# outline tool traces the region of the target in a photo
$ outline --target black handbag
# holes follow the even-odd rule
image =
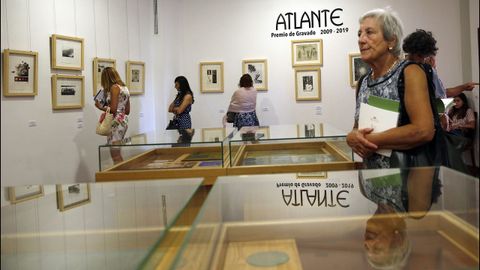
[[[174,130],[179,129],[179,124],[177,119],[172,119],[174,120],[170,120],[169,124],[167,125],[166,130]]]
[[[427,75],[430,103],[433,115],[435,131],[434,138],[429,142],[423,145],[407,150],[393,150],[390,159],[390,166],[393,168],[403,168],[433,166],[445,166],[466,173],[468,170],[462,159],[462,150],[468,141],[468,139],[462,137],[447,133],[442,129],[435,102],[435,88],[432,77],[432,68],[428,65],[421,65]],[[411,123],[407,113],[404,102],[404,84],[400,82],[398,91],[400,102],[399,113],[399,122],[398,126],[402,126]],[[403,78],[403,71],[400,78]]]
[[[237,114],[236,112],[229,112],[231,111],[227,112],[226,117],[227,115],[226,121],[229,123],[234,123],[235,119],[235,118]]]

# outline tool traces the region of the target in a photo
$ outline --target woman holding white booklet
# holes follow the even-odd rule
[[[432,140],[435,132],[432,111],[430,104],[427,77],[422,67],[400,59],[403,34],[403,28],[400,19],[390,10],[376,9],[366,13],[359,19],[360,27],[358,33],[358,43],[362,60],[371,66],[371,70],[364,79],[358,82],[356,105],[355,122],[353,130],[347,135],[347,141],[353,151],[362,157],[366,168],[390,168],[390,160],[389,156],[379,154],[375,151],[386,149],[405,150],[422,145]],[[396,101],[403,101],[409,120],[409,124],[397,127],[394,123],[391,128],[379,132],[371,128],[359,126],[360,110],[361,104],[368,102],[370,95]],[[403,100],[399,92],[400,88],[404,89],[404,95]]]

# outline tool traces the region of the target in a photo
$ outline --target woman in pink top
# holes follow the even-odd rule
[[[257,90],[253,86],[253,80],[249,74],[244,74],[240,79],[239,86],[240,88],[234,92],[228,110],[230,112],[234,112],[236,113],[234,121],[233,126],[239,129],[244,126],[259,126],[259,122],[256,113],[256,104]]]
[[[447,119],[447,131],[457,135],[469,136],[473,132],[475,128],[475,117],[472,109],[468,107],[468,102],[465,93],[460,93],[459,95],[455,96],[453,101],[455,105],[446,113]]]

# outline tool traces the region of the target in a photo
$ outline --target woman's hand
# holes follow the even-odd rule
[[[363,158],[370,156],[372,153],[378,149],[378,146],[374,144],[367,140],[365,136],[373,131],[374,130],[370,128],[366,128],[364,129],[355,129],[350,132],[347,136],[347,142],[354,152]]]

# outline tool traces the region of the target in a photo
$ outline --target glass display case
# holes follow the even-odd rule
[[[227,149],[224,145],[226,140],[236,131],[232,128],[205,128],[201,129],[171,130],[163,131],[159,134],[149,133],[140,134],[127,138],[119,145],[99,145],[99,170],[96,174],[96,181],[111,181],[135,179],[147,179],[197,177],[215,178],[220,175],[225,175],[224,165],[228,154]],[[114,164],[112,156],[120,156],[122,161]]]
[[[232,175],[264,173],[295,172],[302,172],[324,170],[342,170],[354,168],[353,153],[351,149],[346,142],[346,132],[337,129],[329,124],[321,123],[315,124],[307,124],[285,125],[258,127],[244,127],[237,132],[228,143],[230,156],[229,165],[227,169],[227,174]]]
[[[36,185],[12,187],[3,187],[1,214],[1,269],[137,269],[169,227],[178,221],[180,214],[200,188],[202,179],[176,179],[172,180],[123,182],[119,183],[86,183],[54,185]]]
[[[479,265],[479,180],[444,167],[436,168],[420,168],[405,170],[395,169],[282,174],[220,177],[214,185],[195,220],[191,226],[173,226],[169,232],[179,239],[175,245],[160,244],[156,250],[159,254],[168,253],[173,255],[156,261],[164,269],[317,269],[377,269],[478,269]],[[154,256],[150,256],[147,260],[155,261]]]

